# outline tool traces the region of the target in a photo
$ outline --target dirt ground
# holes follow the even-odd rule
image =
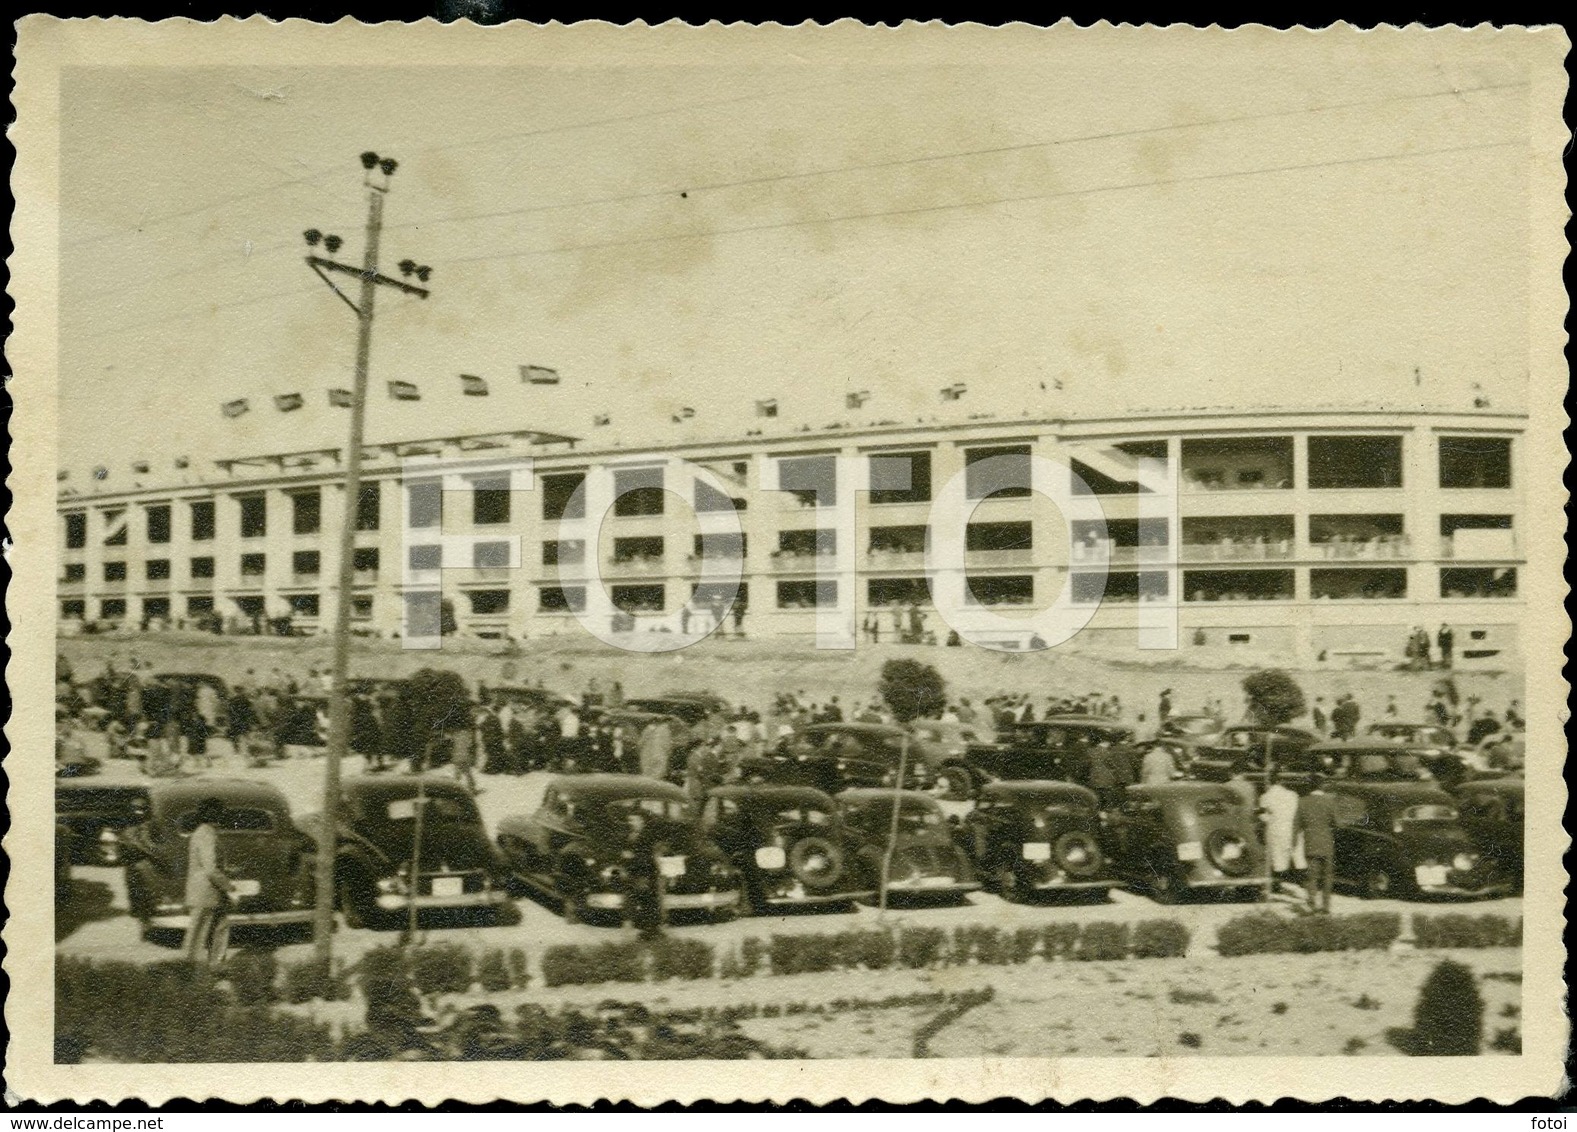
[[[630,696],[678,690],[711,690],[747,707],[767,708],[776,692],[801,690],[820,701],[836,694],[845,703],[874,696],[882,663],[901,656],[933,663],[946,679],[949,695],[979,699],[1001,692],[1028,693],[1038,698],[1092,692],[1120,696],[1128,722],[1153,725],[1160,690],[1171,687],[1175,713],[1196,712],[1209,700],[1220,699],[1232,720],[1242,711],[1240,683],[1248,668],[1214,669],[1184,666],[1178,653],[1136,652],[1130,665],[1055,649],[1032,653],[998,653],[981,649],[865,644],[852,651],[817,650],[807,643],[772,640],[709,639],[671,654],[631,654],[585,636],[529,640],[509,654],[500,642],[449,639],[439,651],[401,649],[399,641],[357,640],[352,657],[352,675],[403,676],[427,666],[451,668],[473,683],[542,683],[550,689],[579,694],[593,677],[605,684],[618,679]],[[132,655],[159,671],[205,671],[233,681],[252,669],[265,676],[275,666],[300,678],[312,667],[326,668],[330,660],[329,638],[242,638],[190,633],[162,633],[136,636],[61,638],[57,648],[72,662],[80,678],[97,674],[112,655],[122,668]],[[1389,696],[1396,696],[1402,718],[1419,718],[1438,673],[1322,669],[1291,670],[1309,698],[1351,693],[1359,700],[1365,722],[1380,718]],[[1455,677],[1462,696],[1477,695],[1496,712],[1524,694],[1520,674],[1464,671]]]

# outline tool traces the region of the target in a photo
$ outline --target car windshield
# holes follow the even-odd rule
[[[783,824],[824,824],[829,821],[829,816],[824,810],[813,807],[805,807],[795,808],[791,807],[778,809],[771,819],[774,823]]]
[[[426,795],[424,801],[424,822],[439,824],[472,824],[480,821],[476,808],[470,799],[457,794],[437,793]],[[391,799],[383,803],[382,812],[385,820],[393,823],[414,822],[417,805],[416,796]]]
[[[219,820],[214,823],[216,829],[222,832],[272,832],[275,827],[274,817],[269,811],[259,808],[226,806]],[[176,828],[183,834],[189,834],[198,826],[195,809],[181,814],[176,820]]]
[[[898,821],[901,829],[917,829],[940,826],[944,819],[939,810],[922,800],[905,799],[899,808]],[[867,826],[884,825],[892,821],[893,809],[891,799],[885,798],[857,803],[853,808],[856,819]]]
[[[682,821],[685,814],[684,804],[676,800],[652,797],[629,797],[609,801],[605,807],[606,816],[615,820],[621,820],[637,813],[651,818],[670,821]]]
[[[1458,816],[1457,810],[1451,805],[1444,803],[1428,803],[1406,807],[1401,813],[1398,820],[1411,823],[1436,822],[1446,822],[1455,821]]]

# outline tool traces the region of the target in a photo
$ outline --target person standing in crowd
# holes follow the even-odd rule
[[[1317,774],[1312,777],[1310,790],[1298,802],[1295,820],[1296,833],[1302,838],[1307,867],[1307,894],[1309,911],[1322,914],[1329,914],[1333,882],[1335,807],[1334,798],[1324,791],[1322,777]]]
[[[685,787],[691,812],[694,817],[699,818],[708,792],[712,789],[723,784],[728,775],[729,763],[722,750],[723,739],[716,739],[694,745],[689,752],[686,766]]]
[[[475,720],[468,717],[465,725],[452,732],[450,755],[455,780],[464,784],[471,795],[475,796],[480,793],[475,780],[474,772],[476,761],[476,742],[477,730]]]
[[[644,728],[639,741],[639,759],[640,773],[648,778],[665,779],[669,771],[673,744],[672,732],[666,717],[660,717]]]
[[[368,770],[380,770],[382,766],[382,735],[372,697],[363,691],[352,695],[350,703],[349,747],[352,752],[362,756]]]
[[[736,597],[731,612],[735,638],[744,638],[743,624],[748,609],[743,597]]]
[[[1144,785],[1156,785],[1168,783],[1177,776],[1177,767],[1172,752],[1162,744],[1157,743],[1147,751],[1142,761],[1141,780]]]
[[[1395,694],[1387,696],[1387,703],[1383,713],[1390,718],[1394,718],[1399,714],[1399,710]]]
[[[1356,734],[1361,712],[1356,700],[1350,694],[1344,693],[1338,700],[1333,709],[1331,719],[1334,738],[1338,740],[1351,740]]]
[[[1271,893],[1282,890],[1294,873],[1300,874],[1307,867],[1303,843],[1297,835],[1296,825],[1299,796],[1285,784],[1278,773],[1272,773],[1269,783],[1259,800],[1259,814],[1265,825],[1265,839],[1271,874]]]
[[[231,897],[231,885],[221,866],[218,827],[224,816],[224,805],[218,798],[208,797],[200,802],[194,812],[195,827],[190,835],[187,848],[186,903],[191,917],[186,935],[185,952],[188,961],[195,963],[202,959],[210,969],[221,964],[227,949],[229,935],[228,914]]]
[[[645,814],[637,810],[629,814],[629,858],[625,871],[626,887],[623,916],[645,942],[662,936],[665,917],[663,894],[664,883],[657,860],[661,847],[658,842],[659,832]]]
[[[497,705],[485,705],[479,709],[477,730],[483,758],[483,773],[491,775],[511,773],[512,769],[509,764],[505,733]]]
[[[1172,712],[1172,691],[1169,687],[1160,692],[1157,714],[1159,723],[1163,725],[1167,722]]]
[[[1323,696],[1316,696],[1311,711],[1311,719],[1313,727],[1317,734],[1325,738],[1329,733],[1329,720],[1325,709]]]
[[[1436,635],[1436,642],[1440,655],[1440,662],[1443,669],[1449,670],[1453,667],[1454,631],[1446,624],[1442,623]]]

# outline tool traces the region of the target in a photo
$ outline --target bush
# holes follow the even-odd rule
[[[965,965],[972,959],[981,965],[1000,965],[1010,961],[1011,946],[1000,930],[993,926],[965,926],[954,930],[950,955],[950,962],[955,965]]]
[[[1084,924],[1072,957],[1078,960],[1118,960],[1127,958],[1130,948],[1130,931],[1129,924],[1097,921]]]
[[[739,962],[741,973],[745,975],[751,975],[760,970],[763,963],[767,957],[767,950],[762,941],[755,937],[748,937],[741,942],[739,952]]]
[[[879,693],[898,721],[903,724],[916,719],[939,716],[946,706],[945,682],[934,666],[915,660],[905,658],[890,660],[884,663],[880,674]]]
[[[1268,911],[1232,919],[1218,929],[1217,950],[1224,957],[1259,954],[1386,949],[1400,934],[1400,917],[1391,913],[1360,913],[1344,916],[1327,916],[1292,919]]]
[[[349,992],[343,970],[332,969],[330,965],[314,957],[285,965],[282,971],[281,992],[285,1002],[292,1004],[301,1004],[315,1000],[334,1001],[346,999]]]
[[[512,988],[513,982],[505,954],[501,949],[490,949],[482,955],[477,968],[477,980],[484,991],[495,992],[507,991]]]
[[[943,957],[946,938],[944,930],[937,928],[906,928],[900,931],[898,938],[898,957],[900,966],[911,969],[927,968],[937,965]]]
[[[277,972],[277,961],[273,951],[244,949],[232,956],[226,963],[226,974],[230,982],[237,1002],[244,1006],[268,1005],[277,1000],[274,984]]]
[[[593,984],[603,982],[643,982],[646,975],[646,954],[637,942],[613,942],[591,946],[562,945],[549,948],[542,956],[543,979],[546,986]]]
[[[896,952],[896,945],[891,933],[885,930],[843,932],[834,937],[837,947],[837,966],[841,969],[854,969],[879,970],[892,966]]]
[[[1478,1054],[1481,1048],[1484,1004],[1471,969],[1462,964],[1447,960],[1438,964],[1423,983],[1414,1014],[1414,1024],[1407,1052],[1417,1056],[1461,1056]]]
[[[791,974],[825,972],[836,969],[840,950],[833,936],[811,934],[773,935],[769,941],[768,957],[772,974]]]
[[[419,992],[425,995],[464,993],[469,990],[473,981],[473,962],[471,952],[460,944],[444,943],[413,949],[411,953],[411,969],[413,982]]]
[[[1164,958],[1181,957],[1185,955],[1190,941],[1190,932],[1180,921],[1168,919],[1143,920],[1135,924],[1132,931],[1132,951],[1135,958]]]
[[[1305,709],[1305,696],[1297,682],[1284,671],[1272,669],[1251,674],[1243,680],[1242,687],[1247,704],[1247,714],[1259,727],[1280,727],[1302,714]]]
[[[1415,914],[1412,918],[1413,931],[1416,947],[1425,949],[1458,948],[1516,947],[1521,945],[1522,925],[1520,918],[1514,921],[1507,917],[1493,914],[1473,915],[1456,913],[1437,915]]]
[[[715,953],[712,945],[702,940],[691,938],[664,937],[652,942],[650,946],[652,977],[657,981],[664,981],[671,978],[693,980],[711,978],[715,969]]]
[[[1034,928],[1019,928],[1014,931],[1007,943],[1010,963],[1021,964],[1027,962],[1034,956],[1041,941],[1042,932]]]
[[[1060,923],[1055,922],[1046,924],[1042,930],[1043,947],[1042,954],[1047,961],[1072,958],[1079,939],[1079,925],[1072,923]]]
[[[511,948],[507,953],[506,960],[512,986],[517,989],[522,989],[528,986],[530,981],[527,953],[521,948]]]

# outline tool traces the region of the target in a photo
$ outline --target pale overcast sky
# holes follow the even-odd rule
[[[302,230],[313,226],[345,237],[341,257],[359,262],[366,205],[357,154],[369,148],[401,161],[386,203],[385,267],[407,256],[435,267],[429,302],[381,294],[373,353],[370,440],[534,427],[632,444],[734,434],[749,426],[755,398],[779,399],[782,426],[984,412],[1006,417],[1224,405],[1470,405],[1478,383],[1499,409],[1523,406],[1527,348],[1526,88],[1521,63],[1501,38],[1433,60],[1427,36],[1379,52],[1369,37],[1264,39],[1239,54],[1162,36],[1123,52],[1065,37],[1041,66],[379,69],[99,68],[70,71],[62,88],[62,463],[77,469],[338,445],[345,417],[326,405],[326,389],[348,384],[355,349],[353,316],[304,266]],[[560,388],[522,386],[517,367],[530,362],[560,370]],[[385,382],[418,382],[420,404],[390,404]],[[462,399],[458,374],[484,375],[493,394]],[[279,415],[271,396],[301,391],[309,408]],[[254,408],[237,422],[220,416],[220,402],[245,396]],[[939,404],[937,388],[961,380],[970,390],[958,405]],[[844,391],[873,390],[864,410],[845,411]],[[697,416],[677,427],[669,415],[687,404]]]

